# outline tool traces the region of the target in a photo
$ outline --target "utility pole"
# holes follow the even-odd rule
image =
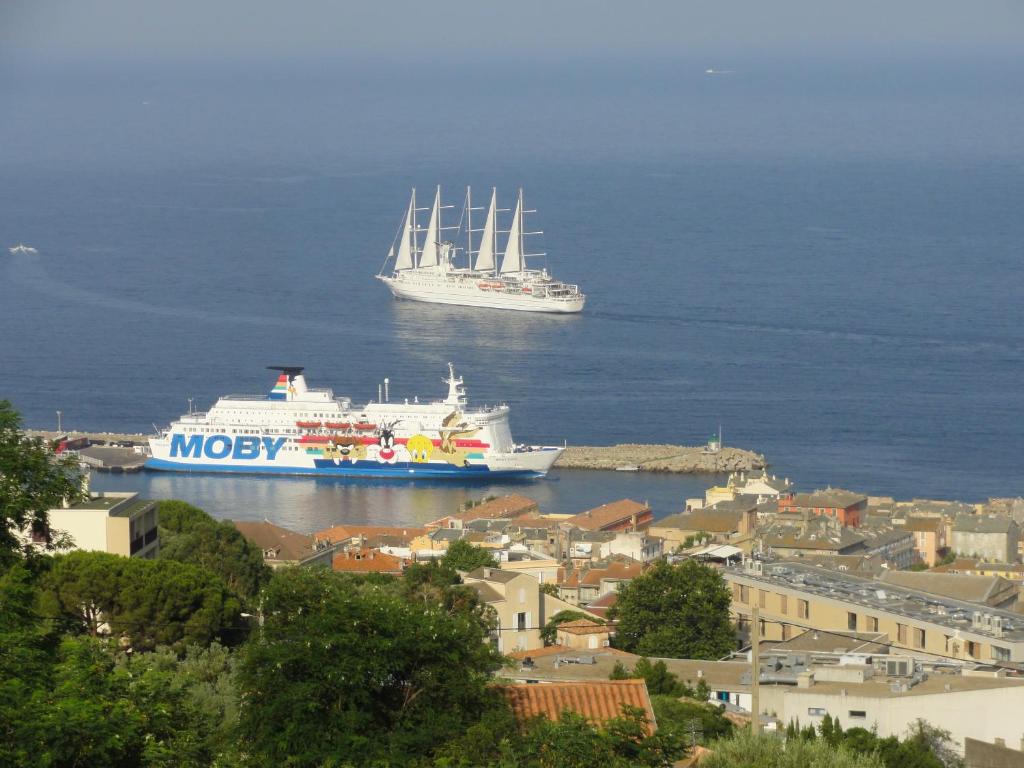
[[[760,734],[759,700],[760,670],[759,656],[760,636],[760,624],[758,600],[755,596],[752,608],[751,648],[752,660],[752,693],[751,716],[751,729],[754,734]]]
[[[62,434],[62,424],[61,420],[62,416],[62,411],[57,409],[56,413],[57,419],[57,430],[58,434]]]

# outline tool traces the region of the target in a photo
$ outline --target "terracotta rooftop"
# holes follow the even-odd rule
[[[610,630],[608,626],[588,619],[578,619],[557,625],[557,631],[577,635],[582,635],[606,633]]]
[[[314,534],[315,540],[326,540],[332,543],[339,543],[358,536],[369,538],[385,536],[400,538],[409,541],[426,533],[426,529],[421,527],[398,527],[344,524],[321,530]]]
[[[865,495],[847,490],[830,488],[823,490],[818,490],[812,493],[799,493],[794,495],[791,500],[780,500],[780,506],[793,506],[801,508],[838,508],[842,509],[861,504],[866,504],[867,499]]]
[[[486,519],[511,519],[539,511],[538,502],[530,498],[517,494],[510,494],[475,505],[453,516],[463,520]]]
[[[689,531],[703,531],[709,533],[729,533],[739,530],[744,511],[709,509],[704,510],[696,510],[692,512],[678,513],[653,524],[653,528],[668,528]]]
[[[298,562],[316,553],[314,536],[298,533],[265,521],[233,521],[234,526],[251,543],[263,550],[265,559],[283,562]]]
[[[621,499],[578,514],[565,520],[565,524],[587,530],[600,530],[617,524],[634,516],[650,515],[650,508],[630,499]]]
[[[593,601],[587,604],[586,609],[592,613],[604,617],[609,609],[617,602],[618,596],[618,591],[612,591],[605,594]]]
[[[332,569],[339,572],[354,573],[389,573],[400,574],[404,568],[405,562],[400,558],[368,548],[363,548],[344,551],[336,554],[332,562]]]
[[[605,568],[593,567],[586,571],[579,583],[589,585],[598,585],[602,579],[632,579],[641,575],[644,566],[639,563],[624,563],[617,561],[611,561]]]
[[[597,682],[517,684],[499,686],[500,691],[506,696],[516,719],[521,723],[538,716],[543,716],[555,721],[567,710],[580,714],[596,725],[602,725],[609,720],[621,716],[623,704],[637,707],[646,712],[651,733],[656,729],[656,723],[645,681],[641,680],[606,681]]]

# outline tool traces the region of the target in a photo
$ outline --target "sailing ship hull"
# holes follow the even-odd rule
[[[535,296],[523,293],[510,293],[500,290],[483,290],[479,288],[476,280],[462,280],[435,284],[425,281],[386,276],[380,276],[381,280],[386,284],[396,298],[433,303],[470,306],[533,312],[570,314],[582,312],[586,296],[578,295],[566,299]]]

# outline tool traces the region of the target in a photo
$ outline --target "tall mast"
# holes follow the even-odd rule
[[[466,201],[467,225],[467,249],[466,253],[467,261],[467,265],[471,270],[472,266],[472,226],[471,219],[472,215],[471,192],[471,187],[467,184]]]
[[[413,187],[412,192],[411,206],[410,210],[411,216],[411,249],[413,260],[413,268],[418,267],[418,248],[416,235],[418,228],[416,220],[416,191]]]

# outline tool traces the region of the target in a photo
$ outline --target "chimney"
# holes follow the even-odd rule
[[[1005,739],[1001,737],[996,737],[994,740],[994,744],[997,746],[1004,747],[1006,746],[1005,741]]]

